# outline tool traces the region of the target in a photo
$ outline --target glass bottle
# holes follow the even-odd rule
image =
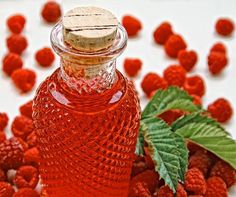
[[[140,114],[139,102],[133,84],[124,77],[116,68],[116,59],[126,47],[127,37],[125,30],[120,24],[118,24],[116,36],[111,46],[107,48],[97,51],[83,51],[75,49],[68,44],[64,42],[62,22],[59,22],[53,29],[51,33],[51,44],[56,53],[60,56],[61,65],[55,72],[42,83],[38,89],[34,100],[33,109],[33,116],[38,142],[38,147],[40,154],[41,160],[39,168],[43,186],[50,197],[74,197],[79,196],[124,197],[128,195],[130,174],[132,165],[132,158],[134,153],[139,126]]]

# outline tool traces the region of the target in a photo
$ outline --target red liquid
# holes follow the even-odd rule
[[[98,93],[91,95],[86,94],[80,95],[76,92],[69,89],[65,83],[59,76],[60,71],[58,69],[54,74],[45,81],[38,90],[37,95],[34,101],[34,121],[37,129],[38,145],[42,160],[40,166],[40,172],[43,184],[47,191],[50,197],[74,197],[78,196],[115,197],[124,197],[128,195],[130,174],[132,165],[132,157],[134,153],[139,126],[140,112],[138,100],[132,83],[129,82],[117,71],[117,80],[111,89],[99,94]]]

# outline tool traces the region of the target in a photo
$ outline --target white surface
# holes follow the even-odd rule
[[[140,88],[140,84],[142,77],[146,73],[150,71],[154,71],[161,74],[164,68],[172,63],[176,63],[176,61],[168,58],[165,54],[163,48],[154,44],[152,34],[155,27],[163,21],[167,20],[171,22],[175,31],[183,35],[188,45],[188,49],[193,49],[197,51],[199,56],[199,60],[195,70],[189,75],[197,73],[203,76],[206,82],[207,88],[207,92],[203,102],[205,106],[219,97],[224,97],[230,100],[235,110],[236,110],[236,39],[236,33],[230,38],[222,38],[214,33],[214,26],[216,19],[222,16],[226,16],[231,18],[236,22],[236,0],[136,0],[69,0],[60,1],[66,11],[76,6],[87,5],[92,5],[99,6],[110,9],[120,20],[123,14],[131,14],[138,17],[143,22],[143,30],[137,38],[130,39],[126,51],[118,60],[117,68],[123,71],[122,64],[124,57],[140,57],[144,63],[140,76],[135,79],[136,86],[140,94],[141,103],[144,107],[147,101],[144,96]],[[6,28],[5,21],[8,16],[17,12],[22,13],[27,17],[27,23],[24,32],[29,42],[28,50],[23,54],[24,66],[36,70],[38,78],[37,85],[57,68],[59,64],[58,59],[53,67],[44,69],[37,66],[34,60],[34,54],[36,50],[42,47],[50,45],[49,40],[50,29],[53,27],[43,23],[40,17],[40,8],[45,1],[41,0],[0,0],[0,59],[6,53],[5,40],[9,33]],[[0,112],[6,111],[10,116],[11,122],[14,116],[18,114],[18,107],[33,97],[34,91],[28,94],[21,95],[13,86],[10,79],[0,72]],[[206,57],[212,44],[217,41],[220,41],[226,44],[228,50],[229,64],[222,75],[218,77],[212,77],[209,73],[207,69]],[[235,139],[236,137],[236,115],[232,120],[225,126]],[[230,197],[236,196],[235,186],[231,191]]]

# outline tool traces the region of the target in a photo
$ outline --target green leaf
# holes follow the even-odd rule
[[[194,112],[199,110],[199,106],[198,108],[192,101],[192,97],[190,96],[184,91],[176,87],[171,87],[166,90],[161,90],[157,91],[157,92],[152,99],[148,104],[144,110],[142,114],[142,118],[145,118],[153,116],[153,117],[161,114],[166,111],[173,109],[178,109],[190,112]]]
[[[236,169],[236,141],[232,139],[226,131],[217,123],[213,120],[207,117],[203,116],[194,114],[190,114],[183,117],[176,121],[173,125],[173,130],[175,130],[177,134],[181,135],[184,138],[197,144],[213,153],[228,163],[234,168]]]
[[[144,154],[144,142],[143,129],[142,129],[144,125],[143,124],[141,120],[141,123],[138,136],[136,146],[135,154],[143,156]]]
[[[156,118],[148,118],[143,120],[142,121],[142,129],[144,136],[145,141],[147,142],[150,154],[155,164],[155,170],[159,173],[161,178],[163,178],[166,184],[175,192],[177,187],[179,174],[178,174],[180,170],[179,153],[175,139],[176,134],[172,132],[169,126],[163,120]]]
[[[174,134],[176,135],[174,135],[178,150],[180,157],[179,155],[180,168],[178,173],[180,179],[183,183],[185,179],[185,174],[187,169],[188,163],[188,151],[185,141],[183,137],[175,133]]]

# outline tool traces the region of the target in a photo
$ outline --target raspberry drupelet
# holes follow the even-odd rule
[[[23,67],[23,63],[22,59],[19,54],[13,53],[8,53],[3,59],[3,64],[2,69],[8,76],[12,76],[11,75],[14,71]]]
[[[7,41],[7,46],[10,52],[19,54],[20,56],[27,47],[28,45],[27,39],[22,35],[17,34],[13,34],[7,38],[6,43]]]
[[[49,2],[45,3],[42,9],[41,14],[42,18],[48,23],[56,23],[60,18],[62,14],[61,8],[59,4],[55,1],[47,1]]]
[[[179,51],[184,50],[182,49],[186,49],[187,45],[181,35],[176,34],[172,34],[174,35],[171,35],[168,39],[165,44],[165,51],[168,56],[172,58],[177,58]]]
[[[164,78],[167,82],[169,86],[175,86],[182,87],[185,81],[186,77],[186,71],[183,69],[184,68],[178,65],[171,65],[169,66],[165,69],[163,74]]]
[[[45,47],[41,49],[36,52],[35,57],[36,60],[40,66],[45,67],[50,67],[53,63],[55,59],[55,56],[52,50],[50,49],[52,48],[46,47]]]
[[[26,21],[25,15],[24,17],[22,14],[17,14],[10,16],[7,20],[7,24],[8,28],[12,33],[17,34],[21,33],[23,31]]]
[[[205,94],[205,83],[201,76],[197,75],[193,75],[195,76],[187,77],[186,79],[183,86],[184,90],[188,92],[190,95],[193,94],[197,95],[201,97]]]
[[[212,117],[213,118],[217,120],[218,122],[223,123],[224,123],[230,120],[233,114],[233,110],[231,105],[229,101],[227,99],[223,98],[219,98],[212,103],[208,105],[207,111],[209,112]]]
[[[7,113],[3,112],[0,112],[0,131],[3,131],[6,127],[8,123],[9,119]]]
[[[181,66],[188,72],[192,70],[196,64],[197,62],[198,57],[196,52],[192,50],[189,51],[185,50],[181,50],[178,54],[178,60]]]
[[[123,16],[122,20],[122,24],[126,30],[129,37],[133,37],[138,35],[137,34],[141,31],[142,27],[142,25],[141,21],[137,18],[133,16],[129,15],[124,15],[126,16]]]
[[[133,77],[137,76],[138,72],[141,70],[142,66],[142,61],[138,58],[126,58],[124,61],[124,69],[127,75],[131,77]]]
[[[0,182],[0,196],[3,197],[12,197],[14,193],[15,192],[13,188],[9,183],[5,182]]]
[[[208,56],[208,64],[209,72],[210,70],[211,74],[216,75],[221,73],[227,65],[228,61],[228,59],[226,55],[227,54],[225,54],[221,52],[211,52]]]
[[[132,187],[129,192],[129,197],[150,197],[151,195],[151,194],[148,188],[147,183],[143,182],[138,182],[136,183],[132,186]]]
[[[228,18],[219,18],[216,23],[215,26],[216,32],[221,35],[224,36],[230,36],[234,30],[234,24],[232,20]]]
[[[170,186],[165,185],[161,187],[160,188],[157,193],[157,197],[174,197],[174,193],[173,192],[169,187]],[[187,197],[187,192],[186,192],[181,184],[178,184],[176,195],[176,197]]]
[[[227,53],[227,50],[225,45],[221,42],[218,42],[216,43],[211,47],[210,52],[219,52],[225,54]]]
[[[227,197],[228,195],[227,188],[225,183],[221,178],[214,176],[208,179],[206,183],[207,187],[206,192],[204,196],[207,197]]]
[[[165,44],[168,39],[171,35],[173,35],[172,27],[170,23],[168,22],[164,22],[160,24],[155,30],[153,34],[154,40],[157,44],[161,44],[161,45]]]

